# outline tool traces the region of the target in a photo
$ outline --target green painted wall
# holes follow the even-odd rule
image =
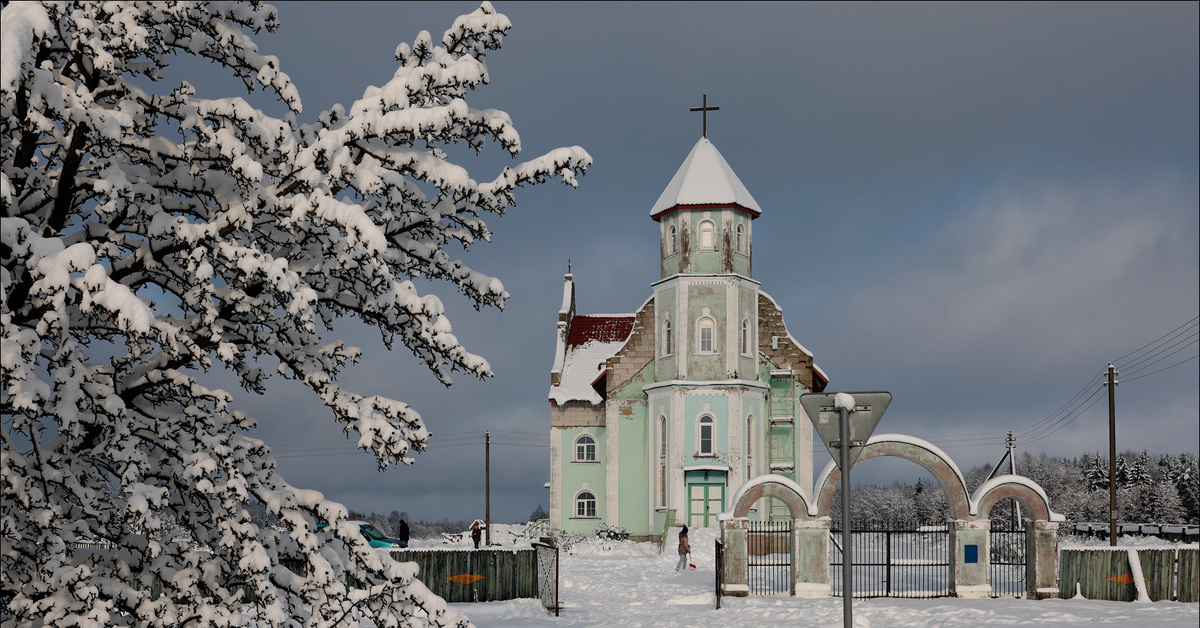
[[[618,467],[620,492],[619,501],[619,522],[611,522],[635,535],[646,535],[652,533],[649,527],[650,515],[649,507],[652,487],[646,481],[649,476],[650,443],[647,426],[648,403],[644,400],[636,402],[621,402],[619,417],[619,430],[618,434],[620,463]]]
[[[599,427],[557,429],[551,431],[560,435],[562,456],[562,479],[561,518],[563,532],[573,534],[594,532],[606,518],[605,497],[607,448],[606,437],[606,428]],[[575,496],[582,490],[585,483],[597,498],[597,519],[575,519]],[[584,433],[592,435],[597,442],[597,463],[575,462],[575,440]]]
[[[656,326],[655,330],[656,338],[656,355],[657,365],[654,375],[656,381],[661,381],[675,379],[677,356],[682,355],[680,342],[686,339],[687,323],[675,320],[676,302],[677,296],[675,288],[665,288],[657,293],[655,304]],[[666,320],[670,320],[672,327],[672,346],[670,355],[663,356],[663,341],[661,334]]]
[[[688,365],[686,380],[697,381],[708,381],[725,379],[724,359],[726,331],[726,295],[724,286],[717,283],[710,285],[689,285],[687,306],[688,320],[687,328],[688,342],[686,346]],[[713,354],[699,354],[700,345],[698,322],[704,315],[714,320]]]

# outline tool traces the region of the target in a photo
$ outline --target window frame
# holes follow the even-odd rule
[[[735,229],[736,239],[736,252],[744,254],[746,250],[745,245],[745,229],[744,224],[737,224]]]
[[[574,454],[572,462],[585,463],[598,463],[598,450],[596,437],[589,433],[585,433],[579,435],[574,441]],[[585,438],[591,441],[589,443],[582,443]],[[590,458],[587,456],[589,452],[588,448],[590,448]]]
[[[716,334],[715,325],[715,319],[709,316],[702,316],[697,321],[697,334],[696,338],[698,354],[716,354],[715,345],[715,338]],[[708,332],[706,337],[705,331]]]
[[[707,457],[715,457],[716,423],[715,419],[709,414],[704,414],[699,417],[697,421],[697,455]],[[707,439],[708,447],[707,452],[705,449],[705,429],[709,431]]]
[[[577,492],[573,501],[574,504],[573,519],[598,519],[598,499],[595,493],[588,487]]]
[[[712,220],[704,219],[698,225],[697,245],[699,250],[708,251],[713,251],[717,249],[715,224]],[[705,242],[707,236],[708,243]]]
[[[661,357],[667,357],[673,355],[673,333],[671,321],[669,316],[663,318],[662,327]]]
[[[674,255],[678,252],[677,241],[677,228],[673,223],[667,226],[666,251],[666,258]]]

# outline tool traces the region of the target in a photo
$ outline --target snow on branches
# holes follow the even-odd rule
[[[275,8],[259,3],[45,3],[9,3],[2,9],[0,228],[3,381],[2,592],[3,613],[22,625],[244,625],[247,603],[266,624],[339,625],[363,616],[381,625],[463,623],[414,578],[415,568],[372,551],[346,521],[345,508],[283,481],[265,444],[244,434],[254,420],[231,408],[231,394],[203,386],[203,373],[218,363],[236,373],[245,390],[262,393],[272,371],[304,383],[382,467],[410,461],[410,449],[423,449],[429,434],[417,412],[398,400],[358,395],[337,385],[337,374],[361,352],[327,336],[339,318],[358,318],[409,349],[447,385],[453,371],[488,377],[489,364],[459,344],[436,296],[418,293],[412,278],[445,280],[480,306],[502,307],[507,295],[499,281],[452,258],[446,246],[490,239],[483,215],[504,213],[517,188],[557,177],[573,187],[592,159],[579,147],[557,149],[478,183],[438,147],[462,142],[480,151],[490,139],[515,157],[522,145],[507,113],[468,106],[466,94],[489,81],[483,55],[499,46],[511,23],[488,4],[458,19],[437,45],[426,31],[395,51],[400,65],[390,81],[302,126],[300,96],[275,57],[261,54],[250,35],[278,26]],[[274,117],[241,98],[202,98],[188,82],[154,91],[172,54],[205,57],[280,100],[285,115]],[[247,505],[260,502],[282,522],[278,530],[253,524]],[[163,537],[167,529],[191,531],[187,545]],[[76,549],[84,541],[114,546],[105,552]],[[316,533],[316,521],[330,522],[329,532]]]

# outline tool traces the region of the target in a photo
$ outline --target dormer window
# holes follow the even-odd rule
[[[713,222],[709,220],[705,220],[699,223],[699,248],[705,250],[715,250],[715,227]]]

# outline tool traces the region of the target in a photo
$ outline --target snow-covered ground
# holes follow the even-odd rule
[[[659,555],[654,545],[590,539],[576,544],[560,555],[560,597],[564,606],[557,618],[531,599],[475,604],[451,604],[481,628],[570,627],[706,627],[730,628],[781,625],[839,628],[843,625],[841,598],[806,599],[783,597],[724,598],[722,610],[714,610],[714,529],[692,530],[691,541],[696,571],[674,572],[677,556],[670,552]],[[1137,626],[1141,628],[1194,628],[1200,624],[1200,604],[1170,602],[1140,603],[1095,601],[1078,599],[1037,601],[1010,599],[965,600],[944,598],[931,600],[876,599],[854,601],[855,626],[875,628],[965,628],[989,626]],[[492,543],[528,547],[528,540],[514,538],[521,526],[495,526]],[[443,546],[440,542],[416,540],[414,547]]]

